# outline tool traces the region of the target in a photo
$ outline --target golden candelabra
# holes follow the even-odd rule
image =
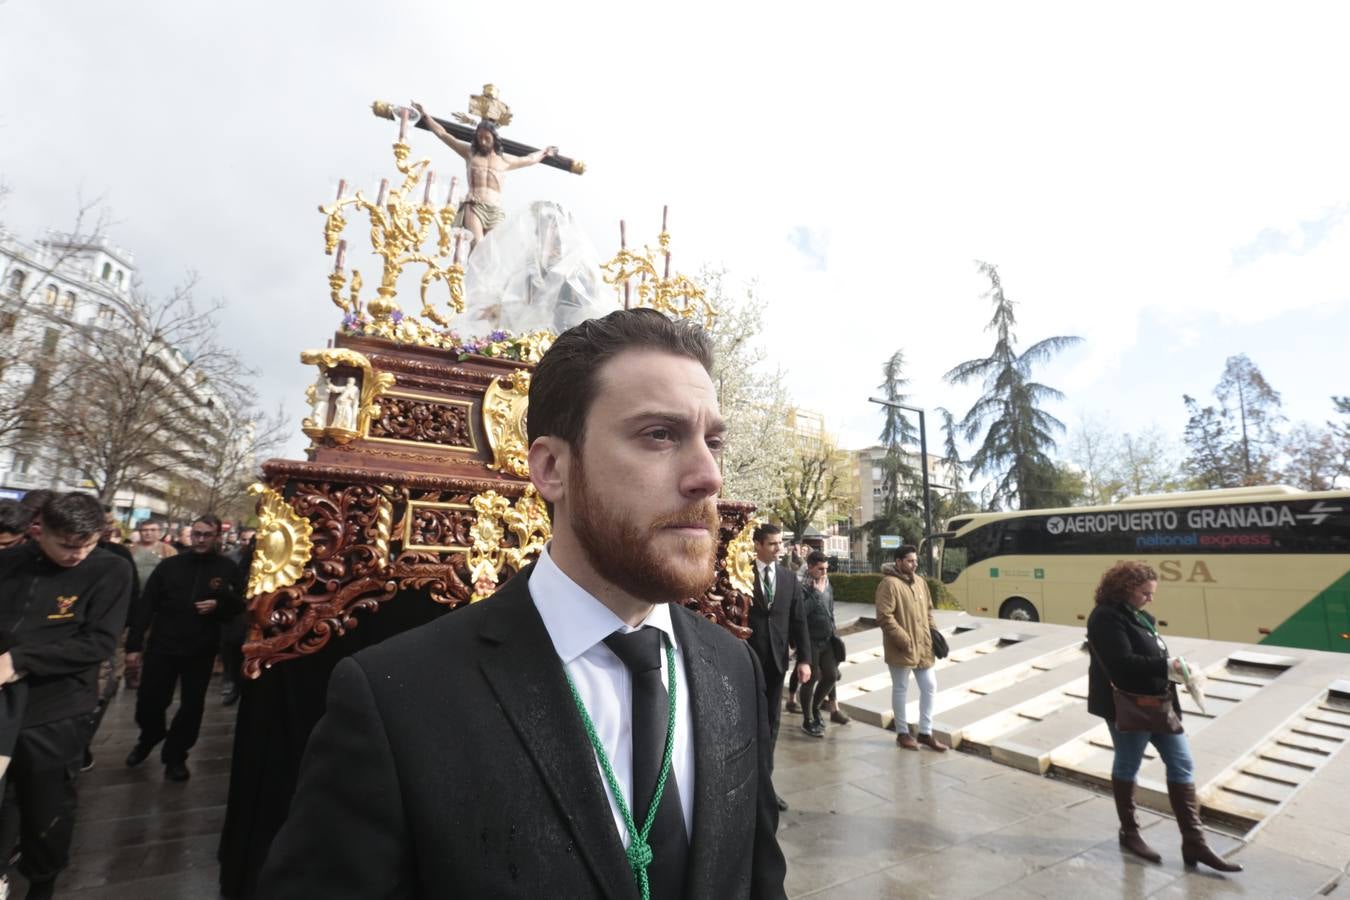
[[[337,261],[328,281],[333,303],[346,314],[361,315],[361,273],[353,268],[349,282],[344,266],[346,242],[340,238],[348,223],[347,211],[365,212],[369,218],[371,249],[384,260],[377,295],[363,305],[371,320],[370,333],[389,339],[432,346],[449,345],[450,339],[431,325],[447,328],[450,317],[436,308],[427,292],[439,280],[447,285],[451,314],[464,311],[463,268],[458,258],[463,235],[453,224],[456,212],[451,196],[443,206],[431,203],[430,162],[426,157],[409,163],[405,116],[399,140],[393,144],[395,164],[402,182],[392,190],[385,179],[374,202],[358,190],[353,196],[343,196],[346,182],[340,183],[337,200],[318,209],[325,217],[324,237],[326,254],[337,252]],[[396,302],[397,282],[406,267],[417,263],[426,266],[420,281],[421,310],[417,316],[404,313]],[[436,232],[433,252],[424,251],[434,226]],[[420,202],[415,197],[417,185],[425,185]]]
[[[645,245],[641,251],[630,250],[627,245],[625,223],[620,223],[620,249],[612,259],[602,265],[606,283],[613,285],[625,307],[648,307],[677,318],[697,318],[705,328],[713,328],[717,313],[698,284],[681,273],[671,274],[670,234],[667,229],[667,214],[663,212],[662,229],[657,238],[657,249]],[[663,259],[663,266],[658,270],[657,259]]]

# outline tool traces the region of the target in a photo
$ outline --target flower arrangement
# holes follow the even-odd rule
[[[402,343],[436,346],[445,349],[462,361],[471,356],[477,356],[516,361],[535,362],[541,352],[539,335],[515,335],[508,331],[496,330],[485,336],[466,339],[453,329],[435,328],[405,315],[400,311],[391,312],[386,323],[376,321],[363,310],[344,314],[341,325],[342,334],[382,338]]]

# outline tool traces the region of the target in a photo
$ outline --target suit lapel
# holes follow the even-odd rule
[[[682,649],[692,712],[695,767],[695,786],[690,863],[685,893],[688,898],[715,897],[716,875],[711,869],[723,840],[728,820],[723,800],[734,785],[727,776],[724,755],[730,743],[727,733],[730,717],[722,714],[730,700],[725,696],[731,689],[722,677],[716,648],[704,641],[692,621],[693,613],[683,607],[671,606],[672,624]]]
[[[608,899],[636,898],[638,892],[609,808],[608,793],[601,779],[593,751],[567,685],[564,670],[527,588],[528,568],[515,577],[487,602],[492,605],[479,634],[485,645],[479,664],[496,698],[574,836],[577,850],[590,868]]]

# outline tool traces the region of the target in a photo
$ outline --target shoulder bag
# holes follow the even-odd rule
[[[939,659],[943,659],[947,657],[949,653],[949,647],[944,635],[938,629],[930,627],[931,639],[935,658]]]

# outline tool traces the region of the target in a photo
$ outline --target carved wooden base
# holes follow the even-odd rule
[[[250,574],[250,630],[245,646],[245,674],[252,679],[277,663],[316,652],[405,591],[421,591],[448,610],[483,597],[533,559],[550,535],[544,507],[526,478],[501,461],[501,449],[521,442],[527,365],[499,360],[448,361],[442,351],[404,347],[375,339],[338,336],[336,350],[307,352],[318,366],[340,357],[345,368],[334,377],[379,379],[380,391],[361,412],[362,433],[335,436],[316,428],[309,461],[272,460],[263,465],[258,546]],[[722,500],[717,578],[710,590],[687,605],[741,637],[746,638],[750,598],[735,585],[748,586],[736,558],[744,555],[744,530],[754,506]],[[485,416],[484,395],[493,384],[494,400]],[[729,570],[728,543],[737,542]]]

